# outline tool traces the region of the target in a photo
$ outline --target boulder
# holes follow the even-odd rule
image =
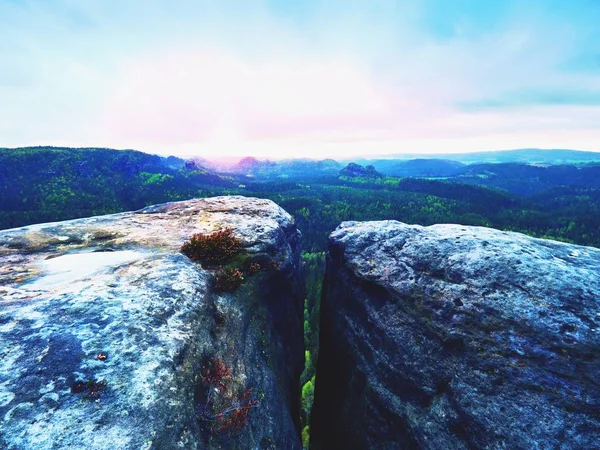
[[[597,449],[600,438],[600,250],[484,228],[455,225],[414,226],[394,221],[344,223],[331,235],[322,303],[320,345],[311,428],[312,449]]]
[[[220,448],[243,449],[299,448],[299,377],[303,368],[302,304],[299,234],[290,216],[271,201],[240,197],[218,197],[157,205],[133,212],[29,226],[0,232],[0,448],[9,450],[194,449]],[[230,227],[259,273],[245,277],[245,283],[232,293],[214,291],[214,272],[180,253],[181,245],[195,233],[206,233]],[[210,384],[207,375],[219,364],[229,373]],[[227,383],[227,397],[208,402],[210,396],[224,395],[220,383]],[[229,425],[214,416],[232,417],[232,412],[240,412]]]

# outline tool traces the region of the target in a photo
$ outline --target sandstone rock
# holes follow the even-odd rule
[[[13,450],[86,449],[117,449],[300,448],[298,432],[298,384],[303,365],[302,300],[299,278],[299,234],[290,216],[271,201],[239,197],[222,197],[158,205],[135,212],[24,227],[0,232],[0,448]],[[195,233],[211,231],[230,226],[253,260],[263,263],[263,269],[232,294],[216,294],[210,286],[214,275],[178,252],[183,242]],[[197,420],[205,394],[200,376],[202,365],[212,358],[222,358],[230,369],[237,389],[253,388],[252,396],[261,403],[250,411],[248,424],[237,431],[210,432],[205,422]]]
[[[311,432],[313,449],[596,449],[600,440],[600,250],[484,228],[453,225],[413,226],[394,221],[342,224],[331,236],[322,307],[320,349]]]

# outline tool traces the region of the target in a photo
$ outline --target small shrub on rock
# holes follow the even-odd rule
[[[210,265],[221,265],[232,261],[243,249],[241,241],[233,235],[233,231],[229,228],[224,229],[210,234],[197,233],[182,245],[181,252],[194,261]]]
[[[231,376],[230,370],[222,359],[218,358],[213,360],[206,365],[202,369],[201,378],[202,382],[215,386],[218,386],[220,391],[225,385],[225,383]]]
[[[234,431],[239,431],[246,425],[251,408],[258,406],[259,402],[251,398],[253,389],[249,388],[242,393],[237,397],[233,399],[231,405],[217,415],[217,420],[219,424],[219,431],[231,430]]]
[[[215,282],[215,290],[222,292],[230,292],[234,291],[242,285],[244,281],[244,273],[237,268],[226,268],[217,272]]]

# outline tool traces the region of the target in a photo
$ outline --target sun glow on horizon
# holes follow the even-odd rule
[[[204,154],[222,157],[230,157],[246,153],[247,147],[247,142],[240,127],[235,125],[232,120],[221,119],[210,133],[208,139],[197,147],[202,148]]]

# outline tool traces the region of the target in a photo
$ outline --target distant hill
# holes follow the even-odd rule
[[[373,179],[382,178],[385,176],[378,172],[373,165],[368,165],[365,167],[355,163],[350,163],[344,168],[339,172],[339,176],[343,178],[362,178]]]
[[[446,153],[426,154],[407,153],[390,155],[386,158],[370,159],[362,158],[351,160],[362,165],[372,164],[376,167],[386,161],[429,160],[442,160],[459,162],[464,164],[483,163],[500,163],[517,162],[533,164],[571,164],[600,163],[600,152],[593,152],[565,149],[517,149],[513,150],[505,150],[485,152],[467,153]]]
[[[342,167],[340,163],[332,159],[317,160],[319,161],[305,159],[294,159],[290,160],[284,160],[279,163],[279,167],[288,172],[299,175],[303,173],[317,175],[331,175],[338,171]]]
[[[447,159],[461,162],[466,164],[479,163],[497,163],[518,162],[532,164],[549,164],[553,165],[562,164],[579,164],[592,162],[596,162],[600,163],[600,152],[591,152],[575,150],[561,149],[553,149],[549,150],[539,149],[518,149],[514,150],[508,150],[476,153],[456,155],[447,155]]]
[[[187,164],[184,160],[174,157],[166,158],[132,150],[118,150],[99,148],[30,147],[11,149],[0,147],[0,228],[9,228],[26,224],[60,220],[138,209],[149,204],[190,198],[201,195],[203,188],[219,186],[225,187],[234,186],[231,180],[209,172],[199,166]]]
[[[418,159],[409,161],[387,160],[375,160],[372,166],[387,176],[406,178],[433,178],[462,183],[498,188],[519,196],[530,196],[549,190],[562,187],[600,189],[600,164],[589,163],[582,165],[548,165],[517,163],[483,163],[466,165],[455,161]],[[363,167],[355,163],[351,163],[342,171],[346,177],[362,177],[360,170],[364,171]]]
[[[559,187],[571,187],[600,188],[600,165],[575,166],[571,165],[553,165],[545,167],[528,164],[514,163],[501,163],[491,164],[476,164],[465,166],[461,172],[450,179],[460,182],[500,188],[517,195],[531,195]]]
[[[390,176],[409,177],[447,177],[455,175],[461,171],[466,165],[456,161],[437,159],[422,159],[406,160],[374,160],[370,161],[370,165],[374,166],[376,170]]]
[[[38,155],[43,154],[54,159],[64,157],[80,158],[84,155],[93,159],[96,159],[115,154],[114,152],[119,152],[121,161],[130,160],[136,164],[141,164],[146,167],[151,166],[167,166],[173,168],[180,168],[184,166],[186,160],[175,156],[170,156],[166,157],[147,153],[141,151],[130,149],[116,149],[97,147],[79,147],[75,148],[71,147],[45,146],[33,146],[29,147],[22,147],[12,148],[0,147],[0,154],[17,156],[21,157],[24,155]]]
[[[326,176],[336,176],[341,167],[337,161],[330,159],[323,160],[295,159],[278,161],[262,160],[252,157],[244,157],[236,164],[229,167],[219,166],[219,172],[226,174],[233,174],[244,175],[259,179],[275,179],[298,178],[316,178]]]
[[[275,168],[277,164],[273,162],[268,160],[262,161],[256,158],[252,157],[245,157],[238,162],[232,169],[232,172],[240,174],[252,175],[261,174],[267,174]]]

